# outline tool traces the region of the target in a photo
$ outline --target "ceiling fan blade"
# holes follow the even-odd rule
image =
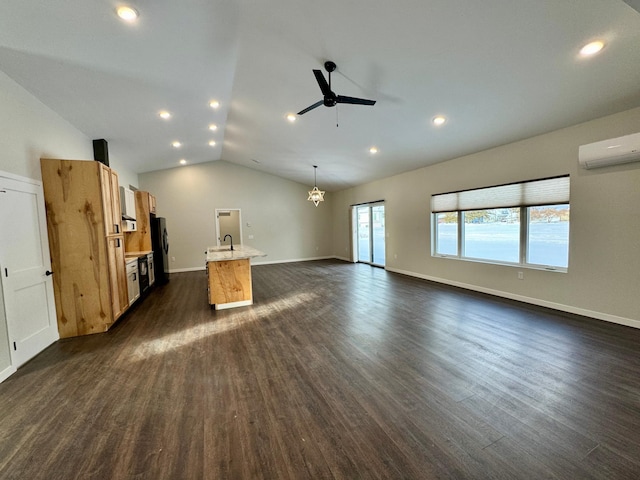
[[[318,70],[314,69],[313,72],[315,76],[320,88],[323,95],[326,96],[331,94],[331,90],[329,85],[326,80],[321,70]]]
[[[324,101],[322,99],[314,104],[304,109],[297,113],[297,115],[302,115],[307,112],[316,108],[321,105],[323,105]]]
[[[376,101],[375,100],[371,100],[346,96],[338,95],[336,99],[338,104],[339,103],[353,104],[364,105],[371,105],[369,106],[375,105]]]

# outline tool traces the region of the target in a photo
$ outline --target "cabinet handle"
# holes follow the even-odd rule
[[[137,281],[137,274],[134,273],[133,276],[133,281]]]
[[[121,244],[120,246],[120,240],[118,237],[116,240],[116,248],[120,248]]]
[[[120,233],[120,226],[118,224],[114,224],[116,233]]]

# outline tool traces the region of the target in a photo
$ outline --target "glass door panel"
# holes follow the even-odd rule
[[[376,205],[371,207],[371,220],[372,256],[371,261],[373,264],[385,266],[385,218],[384,205]]]
[[[357,230],[358,246],[357,250],[358,254],[358,261],[363,262],[370,262],[371,254],[370,229],[370,211],[368,206],[359,206],[357,209]]]

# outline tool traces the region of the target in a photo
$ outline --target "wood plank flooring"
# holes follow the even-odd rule
[[[329,260],[253,267],[254,306],[216,312],[208,306],[205,272],[173,274],[169,284],[156,288],[108,333],[58,341],[0,385],[0,479],[469,479],[640,479],[640,330],[507,301],[388,272],[365,265]]]

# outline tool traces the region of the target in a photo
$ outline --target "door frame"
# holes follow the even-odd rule
[[[358,219],[357,210],[361,207],[368,207],[370,215],[369,228],[370,258],[373,258],[373,222],[372,207],[378,206],[380,205],[385,206],[385,200],[376,200],[378,201],[367,202],[350,205],[351,241],[351,261],[354,263],[363,263],[382,268],[385,268],[386,260],[386,254],[385,257],[385,264],[374,263],[372,260],[368,261],[363,261],[359,259],[358,248],[358,243],[359,239],[358,234]],[[384,232],[385,249],[386,251],[386,219],[385,221],[385,234]],[[386,207],[385,209],[385,216],[386,214]]]
[[[51,262],[47,229],[47,225],[43,186],[41,181],[20,176],[6,172],[0,171],[0,176],[13,190],[36,195],[38,228],[40,235],[39,245],[42,253],[42,275],[44,279],[43,283],[46,290],[48,315],[50,324],[46,329],[41,330],[40,334],[36,340],[36,351],[25,356],[23,352],[17,352],[11,347],[16,334],[11,315],[16,305],[12,306],[13,298],[6,298],[12,287],[13,280],[8,281],[5,272],[6,265],[2,265],[0,272],[0,316],[0,329],[4,327],[7,337],[7,346],[0,345],[0,349],[7,348],[9,353],[10,366],[0,371],[0,382],[15,372],[17,368],[59,339],[56,310],[54,298],[52,275],[44,273],[51,270]]]
[[[240,237],[239,241],[234,239],[234,245],[241,245],[243,244],[242,240],[243,236],[242,229],[242,223],[241,208],[215,208],[215,221],[216,233],[215,231],[217,246],[221,246],[223,241],[221,237],[220,230],[219,214],[222,212],[237,211],[238,213],[238,218]]]

